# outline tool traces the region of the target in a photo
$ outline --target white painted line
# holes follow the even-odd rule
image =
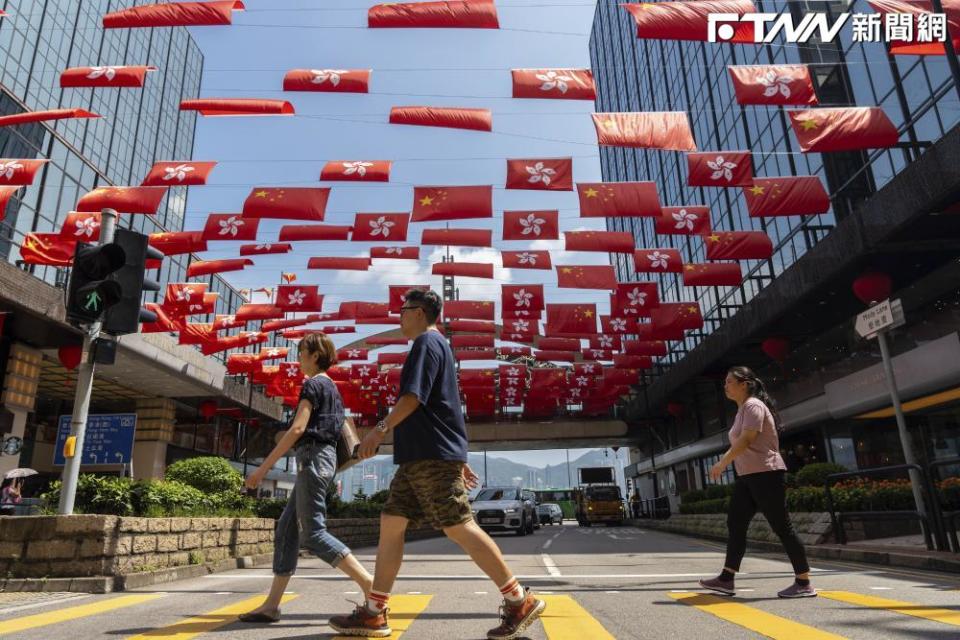
[[[688,593],[688,591],[686,590],[671,590],[670,593]]]
[[[755,592],[755,589],[737,589],[738,592]]]
[[[486,591],[477,591],[476,590],[475,595],[486,595],[489,593]]]
[[[891,587],[875,586],[874,587],[870,587],[871,590],[895,590]]]
[[[544,595],[552,595],[555,593],[551,591],[539,591],[536,593]]]
[[[547,572],[550,576],[559,577],[562,575],[554,562],[550,556],[546,554],[541,554],[541,559]]]
[[[228,591],[222,591],[220,592],[215,592],[214,595],[231,595],[235,593],[236,592]]]
[[[610,594],[616,594],[620,593],[620,591],[612,590],[610,591],[605,591],[605,593]]]
[[[6,607],[0,608],[0,615],[5,615],[9,613],[41,607],[51,605],[57,605],[62,603],[90,597],[90,594],[80,594],[72,596],[46,600],[42,602],[33,603],[10,607]]]
[[[551,545],[553,541],[553,539],[550,539],[545,542],[542,548],[544,550],[548,549]]]
[[[555,539],[561,536],[562,534],[562,532],[554,535],[552,539]]]
[[[422,592],[418,591],[408,591],[407,593],[410,595],[422,595]]]
[[[604,579],[675,578],[700,578],[715,577],[714,573],[702,573],[638,574],[563,574],[564,579]],[[398,580],[490,580],[487,576],[480,574],[464,574],[460,575],[444,574],[429,574],[425,575],[398,575]],[[330,574],[304,575],[297,574],[293,576],[293,580],[327,580],[331,581],[350,580],[347,576]],[[223,580],[239,580],[272,579],[273,575],[268,573],[260,575],[221,575],[213,577]],[[772,577],[794,576],[791,570],[781,572],[770,572],[763,574],[749,574],[745,572],[739,572],[737,576],[756,575],[765,575]],[[519,580],[542,580],[548,577],[543,574],[514,575]],[[212,576],[202,576],[207,579]]]
[[[343,593],[345,594],[343,595],[360,595],[360,592],[352,591],[348,591]]]

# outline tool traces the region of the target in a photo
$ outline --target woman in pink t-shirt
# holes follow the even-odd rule
[[[762,381],[748,367],[738,366],[730,369],[725,379],[724,390],[727,397],[737,403],[738,409],[733,425],[728,434],[731,446],[719,462],[710,469],[710,477],[717,482],[730,463],[734,463],[737,476],[728,511],[727,523],[729,532],[725,564],[722,572],[717,578],[699,581],[702,587],[729,595],[735,595],[735,576],[746,550],[748,526],[758,510],[762,513],[783,544],[796,574],[795,582],[789,587],[779,592],[778,597],[795,598],[817,596],[809,581],[809,567],[804,548],[793,527],[786,508],[784,479],[786,466],[779,452],[778,421],[775,406]]]

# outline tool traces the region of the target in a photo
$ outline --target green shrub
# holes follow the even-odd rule
[[[681,503],[689,504],[701,501],[707,498],[704,490],[693,490],[680,495]]]
[[[244,482],[242,474],[238,471],[223,457],[196,457],[178,461],[168,467],[166,471],[166,479],[178,481],[198,489],[208,495],[224,493],[239,494]]]
[[[803,466],[795,475],[797,486],[810,486],[823,487],[828,476],[832,474],[848,471],[848,469],[842,465],[831,463],[815,463]]]
[[[704,497],[705,500],[714,500],[731,496],[733,492],[734,484],[729,484],[727,485],[713,485],[709,486],[704,489],[705,496]]]
[[[703,500],[689,504],[681,503],[678,511],[682,514],[701,514],[724,513],[728,511],[730,501],[729,497]]]
[[[278,520],[287,504],[287,498],[265,498],[257,500],[254,504],[254,511],[257,517],[264,518],[270,518]]]
[[[154,480],[135,483],[131,488],[131,499],[135,513],[142,516],[157,517],[176,515],[206,515],[207,496],[201,491],[191,486],[175,480]]]
[[[238,492],[232,492],[227,491],[212,494],[206,497],[207,508],[208,512],[211,516],[233,516],[246,517],[255,515],[255,500],[252,498]]]
[[[131,488],[134,482],[128,478],[82,474],[78,478],[74,507],[74,513],[97,514],[127,516],[135,514],[131,498]],[[50,485],[50,490],[41,496],[46,510],[56,510],[60,501],[61,481],[56,481]]]
[[[811,487],[798,487],[787,490],[786,495],[787,510],[790,512],[821,512],[826,510],[825,489],[822,487]]]
[[[960,510],[960,478],[954,477],[949,477],[938,483],[937,487],[942,508],[949,511]]]

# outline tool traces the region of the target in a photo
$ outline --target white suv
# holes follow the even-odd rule
[[[481,528],[489,532],[498,531],[515,531],[519,537],[533,532],[535,528],[539,528],[539,519],[536,513],[535,493],[514,487],[489,487],[481,490],[474,499],[472,509],[474,516]]]

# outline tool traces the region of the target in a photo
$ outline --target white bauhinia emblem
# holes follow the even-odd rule
[[[402,255],[403,251],[403,247],[388,247],[385,253],[388,255]]]
[[[271,249],[272,245],[268,243],[264,244],[259,244],[255,246],[255,250],[260,251],[268,251]]]
[[[537,256],[534,254],[526,252],[521,252],[517,257],[520,264],[536,265],[536,260]]]
[[[371,369],[368,367],[361,367],[359,370],[361,377],[370,377],[371,373]]]
[[[517,320],[512,322],[514,332],[522,333],[523,332],[527,332],[529,329],[529,322],[525,320]]]
[[[222,327],[227,327],[231,325],[235,322],[235,316],[231,315],[226,315],[220,319],[219,324]]]
[[[611,330],[615,332],[625,332],[627,324],[626,320],[619,318],[615,318],[610,321]]]
[[[586,376],[579,376],[575,378],[577,384],[581,387],[586,387],[589,383],[589,378]]]
[[[550,185],[552,178],[556,173],[556,170],[549,167],[545,167],[543,162],[538,162],[531,166],[524,167],[530,176],[528,179],[528,183],[538,183],[542,182],[545,185]]]
[[[272,348],[267,351],[267,357],[270,358],[274,358],[280,356],[280,352],[281,353],[278,349]]]
[[[723,156],[718,155],[714,161],[707,161],[706,164],[713,172],[710,177],[711,180],[718,180],[722,178],[727,181],[733,180],[732,170],[738,166],[736,163],[725,160]]]
[[[672,214],[672,216],[675,222],[675,229],[686,229],[692,232],[699,217],[696,214],[689,212],[685,209],[680,209],[680,210]]]
[[[604,335],[599,337],[599,343],[602,349],[608,349],[612,348],[613,344],[613,337]]]
[[[505,371],[507,376],[518,377],[521,375],[521,371],[517,368],[509,368]]]
[[[301,306],[306,298],[306,294],[298,288],[294,291],[288,294],[288,298],[287,305]]]
[[[180,164],[173,167],[165,167],[164,170],[165,173],[162,179],[165,181],[172,180],[176,180],[181,183],[187,176],[187,174],[195,170],[195,167],[185,164]]]
[[[771,97],[775,96],[779,93],[785,98],[791,97],[790,83],[795,79],[789,75],[779,75],[773,70],[769,70],[755,78],[757,82],[764,86],[764,97]]]
[[[523,306],[530,307],[531,302],[530,302],[533,296],[532,292],[528,292],[524,289],[520,289],[520,290],[513,294],[513,296],[516,302],[515,306],[519,307]]]
[[[361,351],[357,349],[349,349],[348,351],[347,349],[347,354],[348,358],[356,358],[360,357],[361,353]]]
[[[76,228],[74,234],[76,236],[85,236],[89,238],[92,237],[95,232],[100,226],[100,222],[95,217],[91,216],[77,220],[75,223]]]
[[[218,234],[223,236],[228,235],[234,237],[238,235],[241,226],[245,224],[243,220],[238,216],[230,216],[230,217],[219,221],[220,230],[219,230]]]
[[[191,287],[184,287],[176,292],[175,297],[176,301],[184,301],[189,302],[194,292]]]
[[[286,377],[290,378],[294,378],[298,376],[299,372],[296,368],[292,367],[288,367],[286,370]]]
[[[585,373],[594,373],[595,371],[595,365],[590,364],[582,366],[582,371]]]
[[[365,176],[367,171],[367,167],[371,167],[374,166],[372,162],[362,161],[354,161],[350,162],[343,162],[342,164],[345,169],[344,171],[344,175],[351,175],[355,173],[361,177]]]
[[[545,220],[537,217],[536,214],[531,213],[525,218],[520,218],[519,223],[523,228],[520,235],[527,235],[531,234],[538,236],[541,234],[541,226],[547,223]]]
[[[645,306],[646,299],[649,293],[641,291],[637,288],[635,288],[628,293],[628,298],[630,306]]]
[[[656,251],[655,251],[651,254],[646,255],[651,262],[651,268],[658,268],[667,269],[669,262],[669,255]]]
[[[565,94],[568,89],[567,83],[573,80],[573,77],[558,74],[556,71],[549,70],[542,74],[536,74],[536,78],[543,83],[539,89],[543,91],[549,91],[557,88],[561,93]]]
[[[569,391],[571,399],[572,398],[579,398],[580,394],[580,388],[571,388]]]
[[[23,165],[14,160],[12,160],[5,162],[0,162],[0,177],[4,178],[8,180],[12,179],[17,170],[25,168]]]
[[[385,238],[389,237],[391,227],[395,226],[395,222],[387,220],[385,216],[380,216],[378,219],[369,221],[369,225],[371,228],[370,236],[376,236],[381,235]],[[397,249],[399,253],[399,248],[389,248],[386,253],[391,253],[391,249]]]
[[[253,344],[259,341],[259,337],[257,333],[251,333],[247,335],[247,340],[249,344]]]
[[[87,79],[96,79],[104,77],[109,81],[112,81],[116,75],[117,70],[117,66],[97,66],[91,67],[91,71],[86,76]]]
[[[347,73],[347,70],[325,69],[320,70],[314,69],[309,70],[314,75],[310,83],[317,84],[322,84],[329,80],[332,86],[338,86],[341,79],[341,74]]]
[[[512,387],[508,387],[504,389],[504,395],[511,399],[517,394],[517,389]]]
[[[386,397],[387,404],[392,405],[396,404],[397,400],[396,396],[392,394],[391,394]]]

